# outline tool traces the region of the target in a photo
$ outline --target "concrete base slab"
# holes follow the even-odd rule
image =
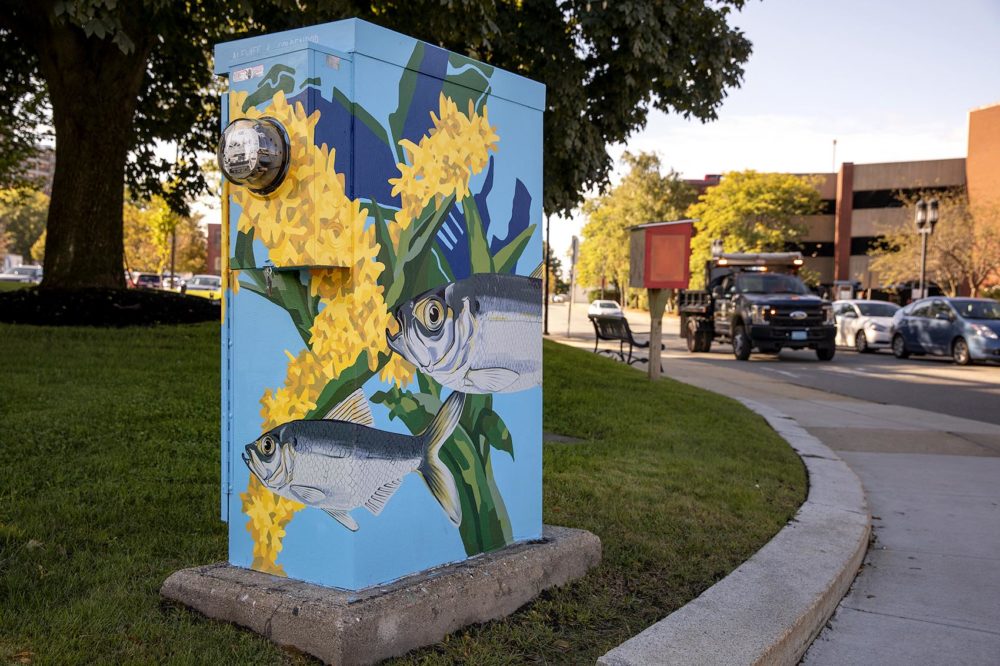
[[[546,526],[540,541],[516,545],[459,563],[426,571],[391,584],[354,591],[339,590],[265,574],[221,563],[174,572],[164,583],[160,594],[211,617],[247,627],[282,645],[291,646],[328,662],[343,665],[372,663],[434,643],[462,627],[507,616],[545,590],[580,578],[601,560],[601,544],[597,536],[583,530]]]

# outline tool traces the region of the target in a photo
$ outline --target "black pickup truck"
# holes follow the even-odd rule
[[[800,253],[764,253],[760,254],[724,254],[713,257],[706,265],[706,291],[683,291],[680,295],[681,336],[686,338],[689,352],[709,352],[713,340],[730,342],[737,360],[747,360],[754,349],[764,353],[776,353],[783,349],[814,349],[819,360],[828,361],[834,358],[836,329],[831,304],[814,295],[796,274],[803,261]]]

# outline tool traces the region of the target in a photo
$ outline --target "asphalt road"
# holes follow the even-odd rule
[[[789,383],[878,403],[910,407],[1000,425],[1000,364],[959,367],[943,357],[912,357],[906,360],[895,359],[889,351],[863,354],[845,348],[839,349],[833,361],[820,362],[811,350],[800,351],[784,350],[778,355],[754,354],[748,362],[735,361],[729,344],[714,344],[711,353],[690,354],[678,334],[678,318],[668,316],[663,319],[667,353],[663,363],[669,363],[670,356],[681,355],[692,361],[718,366],[732,365],[743,371],[757,373],[772,378],[780,378]],[[587,318],[587,305],[575,304],[572,311],[571,337],[582,342],[594,339],[593,329]],[[550,333],[564,336],[567,331],[567,305],[553,303],[550,307]],[[649,313],[631,311],[626,314],[632,328],[637,331],[649,331]]]

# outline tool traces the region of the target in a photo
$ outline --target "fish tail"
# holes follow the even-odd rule
[[[455,526],[460,525],[462,512],[456,484],[452,473],[439,458],[440,448],[450,436],[459,422],[464,406],[465,394],[456,391],[449,396],[429,427],[422,435],[424,442],[424,456],[418,469],[433,495],[441,505],[448,517]]]

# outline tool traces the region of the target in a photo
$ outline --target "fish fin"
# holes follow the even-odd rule
[[[387,502],[402,483],[401,478],[389,482],[378,488],[372,496],[366,501],[364,505],[373,515],[378,516],[382,511]]]
[[[328,412],[324,419],[350,422],[368,426],[374,426],[374,421],[369,404],[362,389],[358,388]]]
[[[503,368],[483,368],[475,370],[470,370],[466,373],[465,378],[466,386],[473,387],[492,393],[501,391],[511,385],[520,377],[519,373],[509,369]]]
[[[544,276],[544,270],[545,264],[543,260],[529,275],[529,277],[538,279],[542,279]]]
[[[347,511],[327,508],[321,509],[328,515],[336,520],[351,531],[357,531],[359,527],[356,521],[351,517]]]
[[[289,488],[291,492],[303,502],[307,504],[317,504],[326,498],[326,493],[316,488],[302,485],[291,485]]]
[[[451,471],[443,464],[438,455],[441,447],[451,435],[461,418],[466,394],[456,391],[449,396],[431,424],[423,434],[425,453],[418,469],[434,497],[440,504],[451,522],[456,526],[460,525],[462,512],[456,484]]]

